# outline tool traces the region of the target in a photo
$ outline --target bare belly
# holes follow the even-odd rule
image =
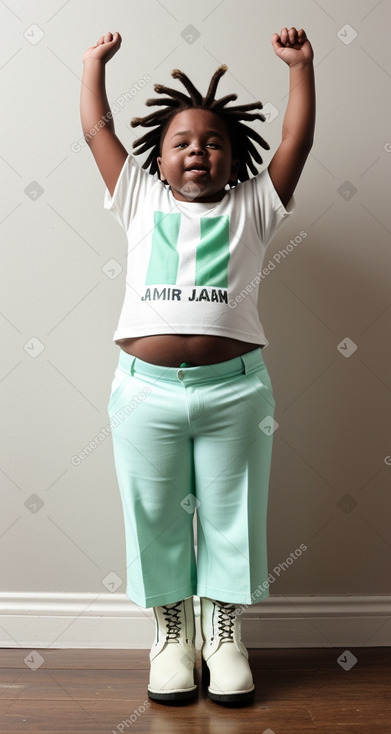
[[[213,364],[231,359],[253,350],[262,345],[259,345],[225,337],[197,335],[168,335],[164,334],[116,340],[117,344],[126,352],[144,361],[163,366],[172,367],[178,367],[185,362],[195,365]]]

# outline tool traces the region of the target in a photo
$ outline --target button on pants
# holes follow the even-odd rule
[[[215,364],[203,366],[162,367],[145,362],[121,350],[108,404],[116,472],[123,509],[126,547],[127,596],[141,607],[160,606],[195,595],[232,603],[253,604],[269,596],[267,577],[267,504],[273,440],[275,403],[270,378],[259,347],[239,357]],[[195,510],[197,519],[195,544],[193,518]]]

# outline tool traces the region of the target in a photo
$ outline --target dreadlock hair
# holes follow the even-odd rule
[[[256,131],[240,121],[258,119],[265,121],[265,115],[258,113],[249,113],[254,109],[262,109],[263,105],[260,101],[248,104],[226,107],[227,103],[237,99],[237,94],[229,94],[216,101],[215,96],[219,80],[228,68],[225,64],[220,66],[212,76],[206,96],[202,96],[185,73],[175,68],[170,75],[174,78],[179,79],[188,91],[190,96],[178,91],[159,84],[154,84],[154,89],[157,93],[169,95],[168,97],[147,99],[146,106],[165,105],[164,109],[156,111],[142,118],[136,117],[131,119],[131,126],[155,127],[155,128],[133,142],[134,154],[138,155],[150,150],[149,155],[141,167],[149,170],[150,174],[158,173],[160,179],[160,174],[157,161],[165,132],[170,122],[177,113],[187,109],[202,109],[210,111],[218,115],[225,123],[231,142],[233,158],[238,158],[240,162],[237,174],[239,181],[249,180],[248,168],[255,176],[258,172],[252,159],[261,164],[263,159],[251,140],[254,140],[267,150],[271,148],[268,144]],[[229,183],[230,187],[234,187],[237,183]]]

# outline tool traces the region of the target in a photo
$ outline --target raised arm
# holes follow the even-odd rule
[[[101,174],[111,195],[113,194],[118,177],[128,154],[125,148],[115,134],[114,124],[105,89],[105,64],[119,49],[121,42],[121,35],[117,32],[113,34],[107,33],[99,39],[96,45],[87,49],[83,55],[83,73],[80,100],[80,110],[81,120],[84,137],[93,154]]]
[[[290,66],[290,87],[288,103],[283,123],[282,140],[268,167],[269,173],[275,188],[284,206],[288,204],[293,194],[312,145],[315,122],[315,88],[313,62],[313,50],[304,30],[300,30],[283,28],[280,34],[274,33],[272,37],[272,43],[275,53]]]

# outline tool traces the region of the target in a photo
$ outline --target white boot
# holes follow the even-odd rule
[[[251,671],[248,661],[248,652],[241,640],[241,618],[236,612],[235,604],[205,598],[201,598],[201,626],[203,642],[202,651],[203,680],[208,686],[208,697],[217,703],[242,705],[251,701],[253,697],[255,688]]]
[[[152,700],[173,702],[193,698],[197,696],[197,687],[194,682],[194,665],[196,657],[195,644],[195,629],[193,603],[192,596],[184,600],[153,608],[156,627],[155,632],[155,640],[152,646],[150,654],[151,667],[148,694]]]

